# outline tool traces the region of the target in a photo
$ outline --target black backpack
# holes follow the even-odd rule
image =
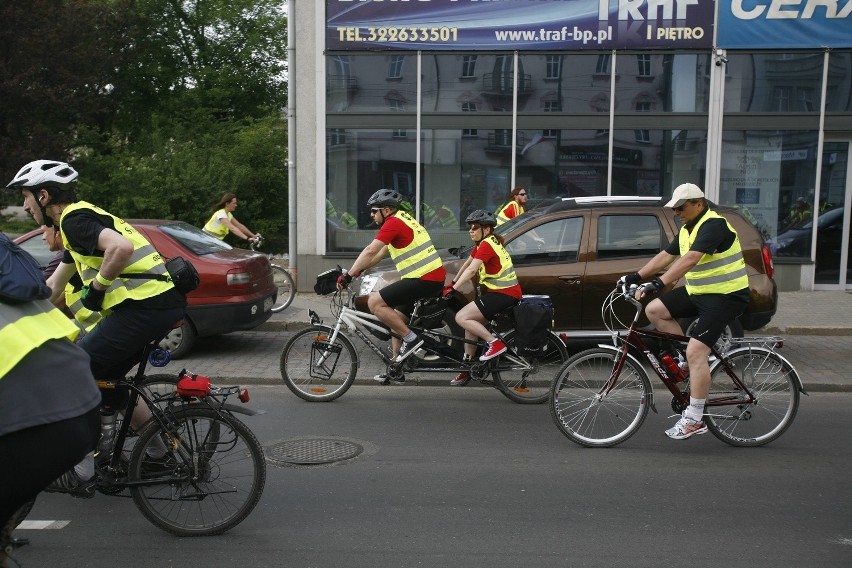
[[[515,330],[515,349],[519,355],[527,357],[544,357],[548,346],[547,337],[552,328],[554,313],[553,307],[550,297],[546,295],[525,295],[514,308]]]
[[[14,304],[49,298],[51,294],[50,288],[46,285],[43,273],[37,261],[29,254],[8,238],[4,233],[0,232],[0,302]]]

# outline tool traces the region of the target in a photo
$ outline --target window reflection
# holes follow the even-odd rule
[[[822,84],[823,66],[823,52],[798,52],[796,53],[729,53],[726,68],[725,97],[725,112],[819,113],[819,103]]]

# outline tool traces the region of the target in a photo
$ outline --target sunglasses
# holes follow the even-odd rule
[[[525,196],[528,194],[524,192],[516,194],[519,196]]]
[[[685,203],[677,207],[673,207],[672,210],[677,213],[679,213],[683,211],[685,209],[686,205],[690,203],[691,202],[685,202]]]

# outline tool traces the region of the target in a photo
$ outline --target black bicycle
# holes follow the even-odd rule
[[[334,293],[330,297],[331,309],[337,321],[332,325],[326,325],[314,311],[310,309],[311,327],[294,334],[283,347],[280,361],[282,380],[295,395],[307,401],[332,401],[344,394],[354,382],[360,364],[352,339],[343,331],[346,327],[359,338],[386,364],[386,381],[394,381],[412,372],[455,374],[464,371],[469,373],[472,380],[494,387],[512,401],[525,404],[540,404],[548,400],[551,378],[568,357],[564,342],[553,333],[547,334],[545,354],[540,357],[528,357],[518,354],[515,345],[517,336],[513,329],[501,334],[497,329],[513,327],[508,320],[504,326],[497,320],[491,322],[492,331],[508,346],[506,352],[484,363],[475,358],[472,362],[463,360],[463,344],[475,344],[481,351],[486,345],[484,341],[473,341],[454,334],[445,323],[446,301],[438,298],[417,301],[408,326],[425,340],[421,350],[398,364],[382,344],[392,336],[391,330],[374,315],[357,310],[352,304],[354,295],[348,288]],[[511,317],[504,313],[499,317]]]
[[[145,370],[149,360],[156,366],[168,362],[168,354],[153,341],[145,349],[135,375],[113,382],[99,382],[100,388],[123,389],[130,393],[122,414],[106,406],[102,407],[102,433],[95,456],[96,490],[107,495],[121,495],[128,489],[135,504],[145,517],[159,528],[179,536],[200,536],[221,534],[243,521],[259,502],[265,485],[266,467],[262,446],[253,433],[235,414],[256,414],[230,402],[234,397],[242,403],[249,402],[248,391],[235,386],[221,387],[210,385],[207,378],[183,370],[176,376],[158,375],[146,377]],[[152,417],[138,433],[131,428],[129,417],[140,399],[150,409]]]

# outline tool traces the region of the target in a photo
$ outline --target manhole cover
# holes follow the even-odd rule
[[[353,442],[335,439],[301,439],[281,442],[268,447],[265,452],[268,459],[282,463],[307,465],[328,463],[350,459],[360,455],[363,451],[363,447]]]

